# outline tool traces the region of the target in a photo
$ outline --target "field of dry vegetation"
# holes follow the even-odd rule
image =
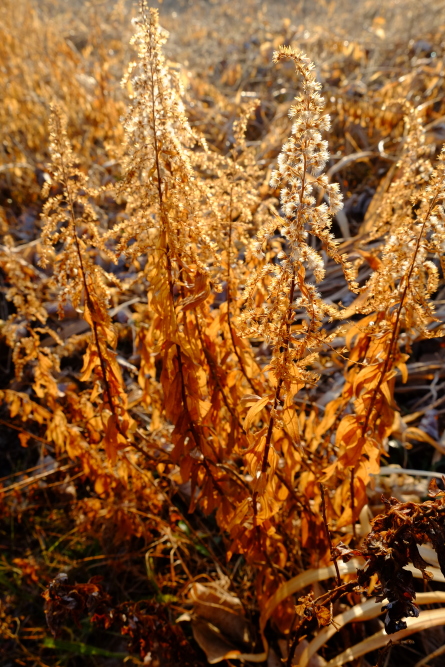
[[[440,0],[288,0],[167,0],[155,7],[123,0],[0,0],[0,665],[199,667],[209,664],[317,667],[438,667],[445,664],[445,338],[445,3]]]

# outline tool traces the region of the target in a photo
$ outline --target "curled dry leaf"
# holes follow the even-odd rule
[[[190,591],[190,598],[193,602],[193,616],[192,625],[194,637],[205,653],[210,664],[214,664],[230,657],[235,658],[237,654],[251,653],[253,647],[252,628],[245,617],[241,601],[216,584],[206,585],[199,583],[194,583]]]

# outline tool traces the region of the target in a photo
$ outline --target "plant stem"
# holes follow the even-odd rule
[[[334,556],[334,548],[332,542],[331,536],[327,519],[326,510],[325,494],[324,487],[322,483],[320,483],[321,500],[323,521],[331,555],[331,558],[334,564],[336,572],[337,582],[337,586],[340,587],[341,585],[341,579],[339,570],[336,558]]]

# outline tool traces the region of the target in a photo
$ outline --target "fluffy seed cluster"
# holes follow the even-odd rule
[[[441,333],[434,324],[434,305],[430,297],[437,291],[439,284],[439,263],[445,269],[444,255],[445,247],[443,198],[445,194],[445,154],[442,148],[435,169],[427,154],[428,148],[425,142],[425,135],[418,109],[410,108],[406,117],[406,134],[403,153],[398,163],[399,176],[391,185],[377,213],[379,224],[371,232],[367,240],[371,242],[385,233],[385,240],[378,255],[378,266],[363,289],[368,300],[361,310],[367,314],[375,311],[391,313],[397,305],[401,311],[398,319],[406,320],[403,326],[415,336],[420,333],[425,337]],[[392,328],[391,318],[387,317],[382,323],[380,333],[387,327]]]
[[[309,360],[304,358],[312,348],[318,348],[330,338],[320,331],[323,318],[336,316],[336,307],[323,301],[311,279],[316,283],[324,279],[325,273],[322,251],[341,264],[351,289],[358,290],[352,266],[338,250],[338,245],[331,231],[332,218],[343,206],[338,184],[330,182],[323,170],[329,157],[327,142],[321,135],[330,128],[330,117],[323,112],[324,101],[319,92],[321,85],[316,81],[313,63],[304,54],[289,47],[282,47],[274,55],[275,62],[291,58],[302,81],[302,88],[288,114],[293,120],[291,136],[284,145],[278,159],[278,168],[273,172],[270,185],[275,189],[280,188],[281,215],[277,215],[261,228],[253,246],[253,252],[258,257],[263,256],[267,242],[278,228],[281,234],[281,250],[272,262],[267,263],[251,277],[246,286],[247,306],[242,318],[245,336],[264,336],[274,348],[273,368],[277,377],[286,377],[290,382],[307,381],[311,377],[303,371]],[[260,306],[256,302],[257,285],[264,280],[267,286],[267,298]],[[315,188],[323,194],[325,201],[317,205],[314,193]],[[290,370],[289,361],[295,365],[295,371]],[[302,324],[295,324],[298,318]]]
[[[179,259],[186,266],[206,272],[205,263],[200,258],[209,258],[215,250],[208,233],[210,225],[203,206],[206,196],[204,184],[195,178],[195,166],[206,149],[205,142],[200,141],[193,132],[185,115],[179,79],[175,72],[167,66],[162,50],[168,34],[159,24],[158,11],[141,2],[139,17],[135,20],[136,32],[132,41],[138,48],[138,62],[132,63],[123,82],[131,85],[133,93],[125,123],[126,144],[125,177],[120,191],[126,198],[129,217],[121,227],[120,249],[133,259],[139,258],[160,244],[160,233],[165,235],[161,243],[167,243],[172,260]]]
[[[93,260],[89,255],[98,251],[110,260],[115,262],[115,254],[107,247],[105,235],[100,227],[100,208],[93,202],[100,194],[100,190],[90,187],[88,176],[80,168],[67,136],[65,114],[57,107],[53,107],[50,122],[52,184],[60,184],[62,192],[53,192],[50,182],[46,182],[43,188],[43,196],[48,198],[44,205],[42,218],[44,222],[42,233],[41,265],[45,267],[50,264],[54,264],[54,282],[59,288],[59,310],[62,317],[65,303],[69,297],[75,309],[81,306],[82,298],[91,291],[100,303],[100,309],[106,313],[109,292],[105,283],[114,277],[105,273]],[[57,253],[53,250],[57,245],[59,249]]]

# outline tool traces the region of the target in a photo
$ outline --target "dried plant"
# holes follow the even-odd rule
[[[445,601],[435,582],[444,582],[444,495],[436,484],[428,501],[425,477],[438,476],[443,462],[443,350],[445,153],[438,150],[444,107],[439,36],[431,27],[428,44],[396,44],[388,51],[389,17],[360,15],[367,27],[366,42],[348,34],[333,14],[304,30],[290,21],[267,23],[253,0],[235,17],[234,6],[208,6],[220,23],[217,37],[206,28],[202,51],[196,48],[196,7],[161,16],[141,0],[128,53],[124,32],[130,24],[123,1],[109,10],[92,3],[69,21],[20,0],[16,22],[10,1],[0,8],[3,108],[0,153],[0,266],[4,299],[0,301],[2,368],[0,423],[5,430],[5,476],[0,480],[1,528],[9,547],[0,561],[0,582],[9,588],[0,603],[0,633],[17,662],[44,665],[71,652],[73,667],[90,656],[156,664],[203,664],[225,661],[340,665],[382,647],[378,663],[392,665],[409,633],[426,642],[423,628],[443,623],[443,608],[418,610]],[[347,649],[342,629],[354,620],[366,638]],[[43,590],[50,637],[40,623],[36,587]],[[244,19],[256,41],[241,44],[235,23]],[[387,480],[380,462],[404,464]],[[25,31],[33,59],[19,57]],[[179,19],[184,29],[167,41],[168,30]],[[104,583],[93,577],[97,565],[103,569]]]
[[[54,279],[59,285],[59,312],[61,316],[68,296],[74,308],[78,309],[83,304],[83,316],[92,329],[92,336],[85,355],[81,379],[87,382],[94,371],[103,384],[103,403],[100,407],[105,430],[104,446],[111,460],[115,462],[118,449],[124,447],[128,442],[131,419],[127,412],[127,399],[125,387],[114,349],[117,343],[117,338],[108,313],[109,292],[106,281],[113,277],[105,273],[89,256],[89,248],[99,251],[113,261],[115,257],[107,247],[98,227],[98,216],[91,199],[99,193],[88,187],[87,178],[77,166],[67,138],[64,119],[59,110],[54,108],[51,128],[53,177],[55,183],[60,183],[63,190],[62,194],[50,197],[43,210],[44,226],[42,232],[42,266],[48,266],[54,245],[62,245],[55,260]],[[44,196],[49,194],[50,187],[48,183],[44,185]],[[98,394],[102,390],[96,385],[94,393]]]

